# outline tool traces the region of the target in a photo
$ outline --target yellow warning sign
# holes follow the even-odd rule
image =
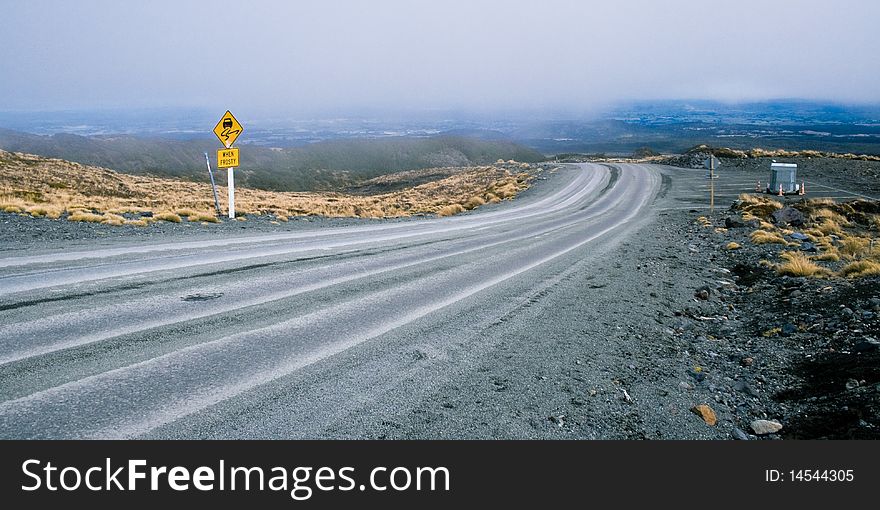
[[[213,131],[223,145],[228,148],[232,146],[243,130],[244,129],[228,109],[215,127]]]
[[[218,168],[231,168],[239,166],[239,148],[229,148],[227,149],[219,149],[217,152],[217,164]]]

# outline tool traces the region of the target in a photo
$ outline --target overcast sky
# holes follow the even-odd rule
[[[735,101],[783,98],[825,99],[842,102],[880,102],[880,2],[875,0],[643,1],[478,1],[343,1],[325,0],[257,1],[78,1],[0,0],[3,28],[0,50],[0,110],[154,107],[254,108],[290,112],[365,108],[424,109],[588,109],[623,100],[660,99],[714,99]]]

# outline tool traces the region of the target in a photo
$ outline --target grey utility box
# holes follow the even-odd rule
[[[771,165],[771,173],[770,182],[768,188],[768,192],[773,193],[777,193],[782,185],[783,193],[795,193],[799,191],[800,187],[797,181],[797,164],[791,163],[781,163],[773,162]]]

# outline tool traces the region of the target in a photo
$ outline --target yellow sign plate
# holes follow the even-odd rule
[[[227,149],[219,149],[217,152],[217,164],[218,168],[231,168],[239,166],[239,148],[229,148]]]
[[[224,146],[228,148],[232,146],[243,130],[243,128],[231,112],[227,110],[215,127],[213,132]]]

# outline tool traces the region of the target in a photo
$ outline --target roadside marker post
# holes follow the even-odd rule
[[[708,175],[710,182],[710,213],[714,212],[714,178],[715,180],[714,171],[716,166],[720,165],[720,161],[713,155],[711,155],[705,160],[704,165],[709,171]]]
[[[212,171],[210,165],[209,157],[207,151],[204,154],[208,171],[210,178],[215,206],[218,216],[222,216],[222,212],[220,208],[214,176]]]
[[[228,216],[231,220],[235,218],[235,212],[234,189],[234,168],[230,167],[228,170],[228,199],[229,205]]]
[[[235,218],[234,179],[234,168],[239,166],[239,149],[232,146],[243,130],[242,126],[228,109],[215,126],[213,132],[224,146],[224,149],[217,150],[218,168],[227,168],[228,184],[228,195],[229,207],[228,216],[231,220]]]

